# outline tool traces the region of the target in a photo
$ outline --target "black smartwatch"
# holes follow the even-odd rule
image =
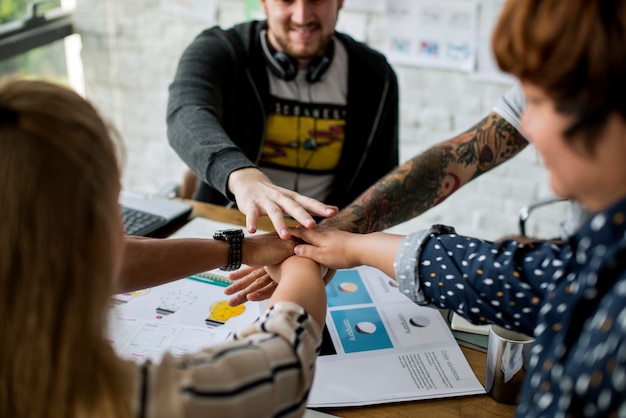
[[[225,230],[219,230],[214,233],[213,239],[227,241],[229,245],[228,265],[219,268],[224,271],[232,271],[240,268],[242,261],[242,243],[244,236],[242,229],[229,229]]]

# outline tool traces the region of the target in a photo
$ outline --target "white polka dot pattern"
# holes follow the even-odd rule
[[[454,233],[454,228],[442,225],[434,225],[426,230],[422,230],[409,235],[404,238],[398,250],[394,264],[394,268],[399,289],[402,293],[420,305],[427,305],[428,301],[424,297],[420,284],[416,275],[417,261],[420,257],[420,252],[424,241],[429,239],[434,234],[439,234],[444,233],[449,234]],[[425,259],[422,263],[425,266],[430,266],[432,261]],[[424,283],[425,287],[431,285]]]
[[[395,267],[400,290],[417,303],[452,309],[477,324],[492,323],[536,337],[517,415],[525,417],[607,416],[626,417],[626,199],[611,208],[594,216],[565,244],[542,242],[523,244],[513,241],[496,243],[457,235],[452,228],[439,226],[407,236],[397,254]]]

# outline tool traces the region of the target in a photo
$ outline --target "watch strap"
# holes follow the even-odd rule
[[[228,263],[226,266],[220,267],[221,270],[226,271],[233,271],[239,269],[242,263],[243,237],[244,239],[243,231],[239,229],[240,230],[221,230],[216,232],[212,238],[225,241],[229,244]]]

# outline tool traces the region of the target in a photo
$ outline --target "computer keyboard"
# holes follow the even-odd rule
[[[135,209],[120,205],[122,218],[126,234],[128,235],[143,236],[167,224],[167,220],[163,217],[153,214],[148,213]]]

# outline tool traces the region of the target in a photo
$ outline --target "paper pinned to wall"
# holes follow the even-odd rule
[[[217,12],[217,0],[161,0],[161,7],[164,11],[175,13],[182,16],[205,22],[212,22],[216,20]]]
[[[336,28],[337,31],[349,34],[355,39],[362,42],[367,42],[367,16],[363,13],[352,12],[346,11],[342,11],[339,15],[339,17]]]
[[[501,10],[505,0],[480,0],[479,9],[479,14],[477,28],[477,59],[475,71],[472,73],[471,78],[478,81],[495,82],[505,84],[514,84],[515,78],[503,72],[499,69],[494,57],[491,45],[491,38]]]
[[[386,0],[346,0],[344,3],[343,10],[348,10],[366,12],[384,13],[386,4]]]
[[[387,27],[384,46],[385,53],[391,62],[398,64],[457,70],[469,72],[474,71],[476,56],[476,28],[478,12],[478,3],[474,0],[387,0]]]

